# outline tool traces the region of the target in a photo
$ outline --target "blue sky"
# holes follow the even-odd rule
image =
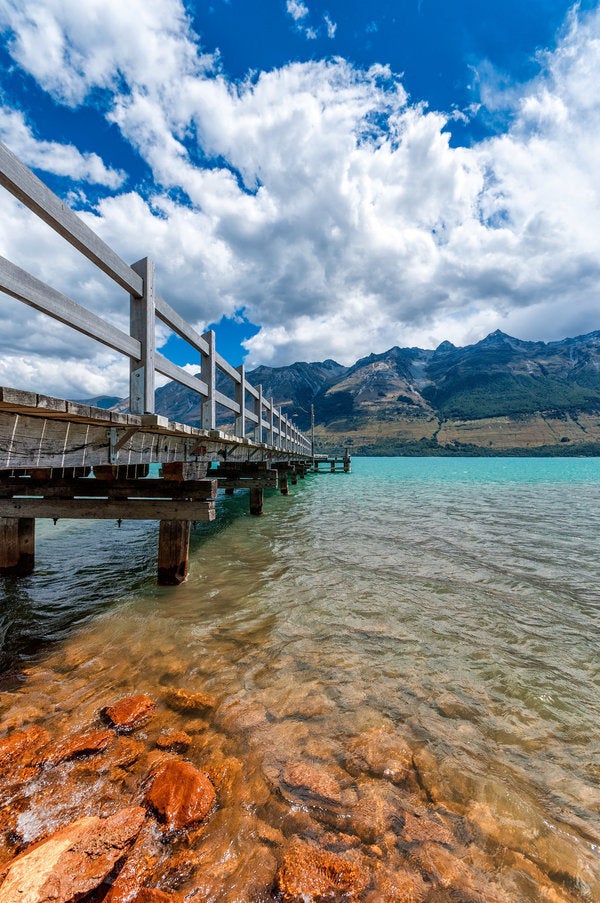
[[[344,363],[395,344],[433,347],[446,338],[460,345],[478,340],[497,327],[525,339],[552,340],[600,328],[599,166],[600,116],[597,82],[600,60],[600,13],[596,2],[444,0],[373,0],[369,4],[340,0],[127,0],[0,0],[0,137],[129,262],[149,254],[156,262],[160,293],[199,329],[216,326],[219,350],[234,363],[275,365],[332,357]],[[0,381],[69,396],[102,393],[126,394],[126,363],[0,295]],[[0,253],[122,326],[127,326],[127,299],[3,193],[1,197]],[[180,363],[198,369],[189,348],[160,332],[159,339]]]

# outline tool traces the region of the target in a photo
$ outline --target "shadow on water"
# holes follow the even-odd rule
[[[54,527],[50,521],[37,521],[36,566],[32,574],[25,578],[0,577],[0,680],[11,680],[18,669],[111,608],[155,587],[158,532],[158,522],[124,521],[119,528],[113,521],[74,521],[62,520]],[[209,539],[228,529],[238,517],[249,516],[247,492],[241,491],[230,497],[220,493],[217,505],[217,517],[214,522],[193,524],[190,549],[191,556]]]

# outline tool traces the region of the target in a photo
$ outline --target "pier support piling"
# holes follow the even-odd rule
[[[158,566],[158,584],[164,586],[180,585],[186,579],[188,572],[190,532],[190,521],[184,520],[161,520],[159,531]]]
[[[290,494],[289,493],[288,474],[287,470],[281,469],[279,471],[279,482],[280,490],[281,494],[286,495]]]
[[[249,493],[250,514],[254,516],[261,516],[263,512],[264,493],[264,489],[260,488],[250,488]]]
[[[25,576],[33,571],[35,563],[35,518],[22,518],[0,517],[0,574],[4,575]]]

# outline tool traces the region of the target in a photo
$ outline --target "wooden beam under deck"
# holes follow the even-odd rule
[[[82,478],[66,479],[15,477],[0,479],[0,500],[20,496],[32,497],[36,496],[48,499],[75,499],[79,498],[110,499],[166,499],[195,501],[202,500],[215,500],[217,493],[217,479],[190,480],[179,482],[173,482],[160,479],[117,479],[113,480]]]
[[[160,499],[55,499],[33,498],[0,499],[0,517],[13,518],[88,519],[121,520],[187,520],[201,522],[210,522],[216,518],[215,501],[199,501]]]

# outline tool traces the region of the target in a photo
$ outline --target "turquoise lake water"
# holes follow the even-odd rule
[[[85,699],[114,690],[159,693],[168,661],[195,688],[268,711],[268,725],[279,725],[269,738],[288,759],[344,765],[344,752],[359,734],[375,729],[401,733],[413,750],[423,798],[454,825],[457,857],[477,875],[486,875],[496,890],[481,893],[484,900],[600,900],[600,459],[354,458],[351,473],[307,475],[286,497],[267,492],[263,518],[250,518],[246,493],[220,499],[218,521],[194,530],[188,583],[174,590],[154,586],[156,526],[149,524],[42,522],[38,525],[37,568],[33,577],[0,585],[5,668],[10,679],[3,695],[4,714],[14,719],[21,705],[83,717],[76,707],[81,666],[70,675],[58,667],[61,660],[88,661]],[[290,699],[299,689],[322,703],[286,719]],[[265,758],[264,724],[261,742],[247,734],[243,745],[258,769]],[[10,680],[25,663],[33,679],[18,687]],[[384,852],[386,866],[393,870],[402,851]],[[35,672],[61,674],[50,688]]]

